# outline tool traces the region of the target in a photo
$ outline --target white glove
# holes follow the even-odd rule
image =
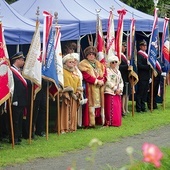
[[[117,86],[114,86],[113,90],[114,92],[117,88]]]
[[[166,72],[162,72],[161,75],[161,76],[166,77]]]
[[[149,84],[152,83],[152,79],[150,77],[149,82]]]
[[[13,103],[14,106],[18,106],[18,101],[16,101],[14,102]]]
[[[128,67],[130,65],[130,61],[128,60],[127,59]]]

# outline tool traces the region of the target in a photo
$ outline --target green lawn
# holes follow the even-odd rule
[[[17,163],[21,163],[26,162],[33,159],[43,157],[43,158],[59,156],[67,152],[75,150],[82,149],[88,147],[89,142],[94,138],[98,138],[100,140],[104,143],[117,141],[124,137],[131,136],[136,134],[140,134],[146,131],[157,128],[164,125],[170,124],[170,103],[169,105],[170,97],[170,86],[167,86],[166,95],[166,99],[165,110],[163,110],[162,106],[163,105],[159,104],[159,109],[152,112],[148,111],[147,113],[141,114],[135,112],[134,118],[131,115],[131,113],[123,119],[122,127],[111,127],[107,128],[97,127],[94,129],[89,129],[87,130],[83,129],[79,129],[73,133],[64,134],[59,136],[54,133],[49,134],[48,142],[45,138],[38,137],[37,140],[33,140],[30,145],[27,140],[23,140],[22,144],[12,149],[11,144],[2,143],[3,147],[0,150],[0,167]],[[129,109],[131,106],[131,101],[129,104]]]

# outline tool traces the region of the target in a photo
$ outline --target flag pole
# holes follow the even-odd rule
[[[33,103],[34,99],[34,84],[32,81],[31,99],[31,104],[30,108],[31,106],[30,113],[30,119],[29,134],[29,144],[31,144],[32,134],[32,130],[34,130],[34,128],[32,126],[33,113],[34,101]],[[39,7],[37,7],[36,16],[37,14],[36,26],[36,30],[39,25]]]
[[[133,68],[135,60],[136,52],[136,48],[135,31],[135,22],[133,14],[132,15],[132,16],[130,28],[130,32],[128,36],[127,47],[127,56],[130,60],[130,64],[128,68],[129,72],[129,81],[131,85],[131,87],[132,93],[131,91],[132,99],[132,118],[134,115],[134,103],[135,85],[137,84],[138,80],[138,76],[134,70]]]
[[[29,144],[31,144],[32,134],[32,125],[33,113],[33,109],[34,101],[33,103],[34,99],[34,96],[33,98],[34,94],[33,95],[34,91],[34,83],[32,83],[31,96],[31,104],[30,108],[31,106],[30,111],[30,120],[29,133]],[[33,128],[33,130],[34,130],[34,129]]]
[[[48,140],[49,126],[49,81],[47,81],[47,87],[46,91],[47,89],[46,93],[47,91],[46,105],[46,140]]]
[[[56,119],[57,125],[57,132],[59,136],[61,131],[60,129],[61,125],[60,124],[60,96],[59,98],[60,93],[58,90],[57,97],[57,104],[56,102],[57,110],[57,116],[56,114],[57,120]],[[54,14],[54,20],[56,28],[57,30],[58,20],[58,14],[56,11]]]
[[[151,89],[150,88],[151,92],[150,94],[151,100],[151,102],[150,105],[151,103],[150,112],[154,111],[153,110],[153,95],[154,81],[154,74],[152,70],[152,76]]]
[[[166,77],[164,77],[163,80],[164,80],[163,83],[163,110],[165,110],[165,102],[166,96],[165,98],[166,90]]]
[[[11,96],[8,100],[9,111],[10,119],[11,135],[12,144],[12,148],[14,148],[14,135],[13,122],[12,114],[11,101]]]

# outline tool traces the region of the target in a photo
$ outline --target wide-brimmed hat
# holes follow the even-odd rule
[[[88,56],[86,55],[90,55],[88,54],[93,53],[96,57],[97,51],[97,50],[94,46],[90,46],[88,47],[84,50],[84,54],[86,58]]]

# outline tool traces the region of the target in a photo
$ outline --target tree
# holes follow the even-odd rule
[[[153,15],[154,4],[153,0],[141,0],[143,1],[139,0],[120,0],[130,6],[132,6],[134,8],[146,13]],[[159,0],[158,6],[156,7],[158,7],[160,12],[159,13],[160,16],[163,17],[165,16],[166,13],[169,18],[170,16],[170,11],[169,13],[170,9],[170,4],[169,0]]]

